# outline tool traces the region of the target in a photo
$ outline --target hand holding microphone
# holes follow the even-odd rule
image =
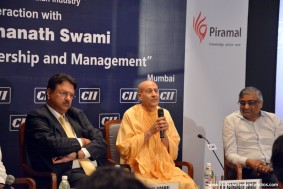
[[[164,116],[164,110],[160,108],[157,113],[158,113],[158,118],[154,124],[152,126],[147,132],[145,140],[146,141],[153,135],[158,134],[156,133],[160,132],[160,138],[165,138],[165,132],[168,128],[168,125],[165,117]]]
[[[158,108],[158,118],[164,117],[164,111],[161,107],[159,110]],[[164,138],[164,129],[163,129],[161,130],[160,131],[160,138]],[[165,119],[166,124],[167,126],[167,123]]]

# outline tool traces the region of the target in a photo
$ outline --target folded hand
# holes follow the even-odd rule
[[[65,163],[70,161],[74,161],[72,160],[76,159],[76,152],[73,152],[65,156],[57,157],[52,158],[53,165],[54,164]]]

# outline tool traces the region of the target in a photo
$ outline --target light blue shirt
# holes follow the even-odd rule
[[[269,164],[272,152],[272,146],[277,137],[283,134],[283,122],[278,116],[273,113],[262,111],[260,112],[260,116],[253,122],[248,120],[243,117],[239,110],[229,115],[224,119],[224,123],[222,133],[224,147],[225,153],[227,160],[233,163],[239,163],[244,166],[247,159],[256,159],[261,160]]]

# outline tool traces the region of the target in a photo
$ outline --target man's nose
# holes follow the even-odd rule
[[[250,105],[247,103],[245,103],[244,108],[250,108]]]

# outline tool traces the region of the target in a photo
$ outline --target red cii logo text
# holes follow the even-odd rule
[[[202,23],[205,21],[206,17],[202,18],[201,17],[201,12],[200,12],[196,20],[194,16],[193,19],[193,27],[195,31],[195,32],[198,36],[200,40],[200,44],[204,38],[205,38],[207,30],[207,24]]]

